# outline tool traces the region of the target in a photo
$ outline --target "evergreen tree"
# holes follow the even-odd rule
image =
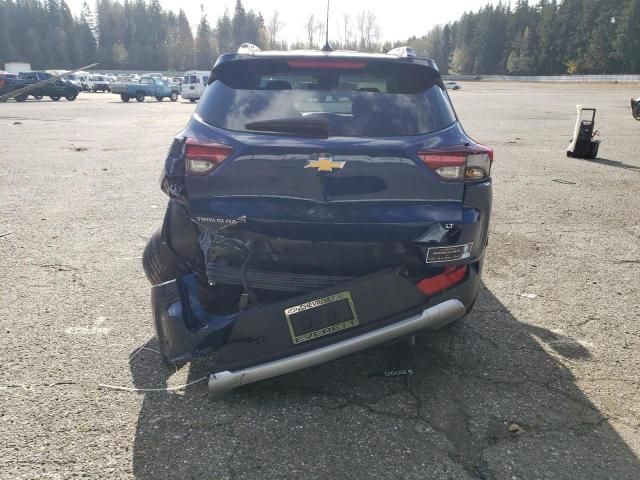
[[[232,26],[234,45],[233,52],[244,42],[249,42],[248,38],[248,21],[246,12],[242,4],[241,0],[236,0],[236,3],[234,13],[232,20]]]
[[[78,48],[80,58],[78,64],[85,65],[96,62],[97,57],[97,44],[94,32],[95,28],[95,20],[88,4],[84,1],[80,17],[77,21],[75,38],[78,44],[77,48]]]
[[[621,13],[620,17],[613,17],[618,19],[617,23],[619,26],[614,41],[615,55],[623,71],[629,73],[640,73],[640,0],[627,0],[616,12]]]
[[[196,48],[195,57],[195,61],[197,69],[211,69],[215,61],[214,51],[212,47],[212,34],[211,29],[207,20],[206,15],[203,15],[198,26],[195,44]]]
[[[218,19],[216,31],[217,44],[220,51],[220,53],[231,53],[237,49],[237,44],[234,49],[235,42],[233,32],[233,25],[227,11],[225,9],[224,15]]]

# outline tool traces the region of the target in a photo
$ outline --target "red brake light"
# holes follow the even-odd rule
[[[291,60],[287,62],[289,66],[297,68],[329,69],[360,69],[366,67],[366,62],[356,61],[337,61],[315,60]]]
[[[212,171],[227,158],[233,151],[233,147],[223,144],[210,142],[203,140],[192,138],[188,138],[185,143],[184,156],[186,173],[190,175],[206,175]]]
[[[485,180],[489,178],[493,157],[493,149],[477,144],[471,146],[461,145],[443,149],[425,150],[418,152],[418,156],[426,166],[443,179],[449,181],[460,181],[473,182]]]
[[[450,288],[462,282],[468,270],[468,265],[463,265],[461,266],[450,266],[445,268],[443,273],[430,278],[426,278],[418,283],[417,286],[423,293],[430,296],[434,295]]]

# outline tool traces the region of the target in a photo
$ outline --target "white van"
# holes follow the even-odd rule
[[[188,71],[183,74],[181,93],[182,99],[187,99],[194,102],[201,97],[207,85],[210,73],[209,71]]]
[[[91,78],[91,73],[84,71],[79,71],[74,74],[81,85],[82,90],[87,91],[93,91],[93,82]]]

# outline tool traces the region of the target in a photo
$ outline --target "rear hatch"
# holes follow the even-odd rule
[[[186,168],[185,185],[190,213],[197,223],[213,230],[233,222],[235,227],[281,238],[301,240],[347,242],[443,241],[451,226],[462,223],[464,183],[445,181],[419,160],[418,151],[441,149],[470,142],[458,124],[438,72],[425,64],[387,59],[316,59],[288,57],[240,59],[218,64],[190,123],[179,140],[185,142]]]

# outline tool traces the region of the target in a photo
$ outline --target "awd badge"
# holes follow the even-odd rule
[[[333,161],[331,157],[322,155],[316,160],[308,160],[304,168],[316,168],[318,172],[331,172],[335,169],[343,169],[346,163],[345,161]]]

